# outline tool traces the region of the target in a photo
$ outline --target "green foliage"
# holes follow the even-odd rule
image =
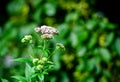
[[[3,82],[9,82],[9,81],[5,79],[1,79],[2,81]]]
[[[0,69],[0,77],[8,79],[11,82],[18,82],[18,80],[25,82],[30,82],[30,79],[34,80],[34,78],[38,76],[38,79],[41,80],[45,79],[46,82],[102,82],[119,82],[120,78],[119,79],[120,55],[120,34],[118,30],[118,26],[109,21],[109,19],[103,16],[102,12],[96,12],[94,6],[96,0],[34,0],[36,1],[30,0],[12,0],[8,2],[6,9],[8,14],[8,19],[0,29],[0,62],[5,62],[0,64],[1,68]],[[29,56],[37,55],[36,58],[40,59],[40,56],[37,56],[38,54],[42,55],[41,51],[45,55],[43,56],[48,57],[52,51],[54,54],[50,56],[53,61],[55,65],[53,70],[50,71],[50,75],[43,76],[43,72],[36,74],[32,74],[37,70],[33,70],[32,58],[34,58]],[[45,25],[55,26],[60,32],[59,36],[55,37],[56,39],[51,40],[45,42],[49,44],[45,46],[50,48],[48,49],[44,49],[41,44],[44,43],[40,38],[40,36],[34,32],[34,28],[40,25]],[[28,34],[32,35],[35,39],[31,42],[35,42],[35,45],[30,46],[27,44],[21,44],[21,39],[24,35],[28,35]],[[54,52],[53,49],[58,41],[64,44],[66,48],[64,54],[60,49]],[[8,81],[2,78],[2,82],[6,82]],[[44,66],[52,64],[47,62]],[[34,50],[30,47],[35,47]],[[8,59],[8,56],[13,57]],[[27,62],[26,65],[22,62]],[[32,59],[28,59],[29,57]],[[12,78],[9,76],[13,76]],[[26,77],[20,77],[24,76]],[[25,71],[25,75],[24,74]]]

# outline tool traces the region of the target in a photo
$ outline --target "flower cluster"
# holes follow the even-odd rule
[[[57,43],[56,46],[57,49],[61,49],[65,50],[65,48],[63,44],[59,43]]]
[[[59,34],[59,32],[57,31],[58,30],[50,26],[43,25],[43,26],[35,28],[35,31],[42,34],[41,37],[41,38],[46,39],[52,39],[54,34]]]
[[[23,37],[21,41],[23,43],[28,43],[26,42],[31,43],[32,43],[32,36],[31,35],[27,35]]]
[[[33,59],[33,63],[35,67],[36,70],[38,71],[42,70],[40,71],[44,71],[44,69],[51,69],[53,66],[53,62],[47,60],[49,59],[45,57],[43,57],[40,59],[37,58]]]
[[[54,54],[52,53],[56,51],[55,50],[60,49],[64,50],[66,48],[62,45],[64,44],[58,43],[57,42],[56,47],[54,51],[51,52],[48,47],[47,44],[46,39],[51,39],[55,37],[53,36],[60,33],[57,31],[58,30],[50,26],[48,26],[44,25],[40,27],[36,27],[35,30],[36,32],[40,34],[41,38],[41,41],[42,43],[40,43],[40,45],[33,44],[36,43],[35,40],[34,41],[34,36],[32,37],[31,35],[27,35],[23,37],[21,41],[22,43],[26,43],[30,44],[33,50],[37,49],[35,48],[41,49],[39,50],[43,53],[40,55],[37,54],[35,53],[37,52],[32,51],[34,52],[31,54],[35,54],[37,55],[35,56],[34,55],[30,55],[31,58],[33,58],[31,63],[30,62],[30,66],[28,62],[28,64],[26,64],[26,70],[30,70],[28,71],[24,71],[29,73],[24,73],[29,75],[24,75],[28,77],[25,77],[26,80],[28,80],[24,82],[39,82],[37,81],[42,82],[44,81],[44,78],[45,74],[49,74],[47,73],[54,68],[54,63],[50,60],[48,59]],[[34,58],[35,57],[39,57],[41,58]],[[31,65],[32,62],[32,67]],[[42,44],[43,43],[43,45]]]

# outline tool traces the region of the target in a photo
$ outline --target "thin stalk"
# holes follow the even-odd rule
[[[46,47],[46,40],[44,40],[43,49],[44,51]]]
[[[35,52],[32,44],[30,44],[30,45],[32,52],[29,56],[33,59],[34,57]]]
[[[53,54],[53,52],[54,54],[57,49],[55,47],[55,50],[48,56],[48,60]]]

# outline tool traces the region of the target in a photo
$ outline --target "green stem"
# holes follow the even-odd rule
[[[45,50],[46,44],[46,40],[44,40],[43,50]]]
[[[54,54],[57,49],[55,47],[55,50],[48,56],[48,60],[53,54],[53,52]]]
[[[29,56],[33,59],[34,57],[35,52],[32,44],[30,44],[30,45],[32,52]]]

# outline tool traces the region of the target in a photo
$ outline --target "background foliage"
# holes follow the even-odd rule
[[[25,64],[23,63],[15,62],[11,61],[15,58],[22,57],[27,57],[29,53],[30,54],[32,53],[28,46],[21,44],[21,38],[26,34],[31,34],[35,36],[36,36],[36,42],[37,41],[39,37],[37,37],[34,32],[34,28],[37,26],[44,25],[49,25],[55,27],[60,31],[60,35],[57,38],[57,40],[52,40],[50,46],[53,47],[56,42],[60,42],[64,44],[66,48],[66,50],[64,53],[60,51],[55,53],[52,58],[55,63],[55,68],[54,70],[50,72],[49,76],[47,76],[46,81],[51,82],[119,82],[120,78],[119,72],[120,62],[120,35],[119,30],[117,25],[109,21],[109,19],[105,17],[103,13],[95,9],[94,6],[96,4],[96,0],[33,0],[9,0],[11,1],[7,2],[6,7],[7,14],[4,16],[6,20],[4,22],[0,23],[0,55],[0,68],[0,77],[3,78],[7,79],[11,82],[18,82],[10,77],[16,75],[24,75]],[[2,18],[1,14],[0,18]]]

